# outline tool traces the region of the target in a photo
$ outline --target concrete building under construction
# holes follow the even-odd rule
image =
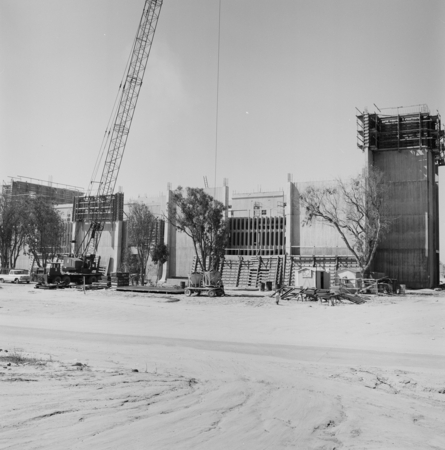
[[[393,219],[390,230],[378,247],[371,271],[384,273],[410,288],[433,288],[439,284],[439,228],[438,167],[444,164],[443,137],[440,114],[432,115],[425,106],[416,111],[390,115],[364,112],[357,115],[358,131],[358,146],[364,153],[368,165],[380,169],[388,186],[388,202],[385,213]],[[300,202],[300,195],[308,186],[325,187],[333,183],[328,181],[310,183],[294,182],[289,178],[285,189],[267,192],[233,193],[230,199],[228,183],[213,189],[206,187],[205,191],[224,204],[230,230],[230,240],[226,249],[226,257],[222,269],[224,282],[229,286],[257,286],[261,282],[269,281],[289,285],[295,281],[294,272],[302,267],[319,267],[329,272],[332,278],[339,268],[355,268],[357,263],[335,229],[321,220],[316,220],[309,226],[305,226],[305,211]],[[163,278],[184,278],[196,268],[193,243],[187,235],[178,231],[168,220],[168,204],[172,193],[170,185],[167,192],[155,197],[140,198],[134,201],[146,203],[159,220],[159,240],[163,239],[169,249],[169,257],[164,269]],[[128,244],[123,193],[114,194],[105,222],[98,253],[110,271],[117,271]],[[69,201],[61,187],[39,185],[52,201],[59,198],[60,210],[66,223],[67,237],[62,246],[66,253],[72,241],[80,242],[86,231],[91,210],[96,204],[77,197],[72,210],[74,192],[66,192],[73,197]],[[41,195],[34,183],[13,180],[3,191]]]
[[[417,111],[390,115],[365,112],[357,116],[358,134],[358,146],[365,154],[367,164],[376,168],[383,172],[384,181],[388,184],[389,193],[386,214],[391,217],[392,222],[389,233],[378,247],[374,261],[375,270],[382,272],[413,288],[431,288],[437,286],[439,281],[439,213],[438,190],[438,167],[444,165],[443,142],[440,114],[432,115],[426,106],[420,106]]]
[[[2,194],[6,196],[12,196],[16,197],[20,196],[25,197],[42,197],[55,204],[60,204],[73,203],[75,197],[78,196],[83,195],[83,190],[80,188],[63,184],[26,177],[21,177],[19,176],[11,178],[10,182],[2,184]]]

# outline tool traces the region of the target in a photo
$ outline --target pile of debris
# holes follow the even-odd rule
[[[331,306],[341,303],[345,300],[357,304],[361,304],[366,302],[366,299],[356,293],[350,293],[344,287],[334,287],[330,289],[317,289],[313,288],[291,287],[280,289],[280,300],[289,300],[293,299],[299,301],[317,301],[320,303],[327,303]]]

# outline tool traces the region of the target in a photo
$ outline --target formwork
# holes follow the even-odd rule
[[[388,199],[383,213],[391,218],[390,231],[378,247],[373,263],[374,271],[382,272],[411,288],[431,288],[437,286],[439,279],[439,219],[438,196],[438,167],[444,164],[441,121],[440,115],[431,115],[427,107],[422,105],[418,112],[392,115],[363,113],[357,116],[358,134],[358,147],[366,153],[368,164],[383,172],[383,181],[388,185]]]
[[[227,256],[221,260],[218,269],[221,273],[222,280],[225,287],[254,288],[259,288],[261,283],[265,284],[269,282],[274,286],[291,286],[295,285],[295,271],[304,267],[318,267],[323,269],[330,274],[331,280],[335,282],[337,275],[337,271],[341,268],[354,268],[358,267],[354,258],[349,256],[295,256],[287,255],[265,256],[246,256]],[[195,256],[191,264],[190,273],[199,271],[198,263]]]
[[[230,241],[225,253],[228,255],[247,255],[251,256],[258,255],[283,255],[285,252],[285,241],[286,221],[285,217],[279,216],[272,217],[268,216],[260,216],[258,217],[237,217],[229,218]]]
[[[92,220],[95,221],[106,222],[123,221],[124,201],[124,193],[116,193],[116,194],[97,196],[89,196],[75,197],[73,204],[73,221],[78,222],[88,222]]]

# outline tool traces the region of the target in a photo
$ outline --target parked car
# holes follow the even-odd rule
[[[8,274],[0,274],[0,282],[10,282],[18,284],[19,283],[30,283],[30,279],[29,272],[28,270],[16,269],[11,269]]]

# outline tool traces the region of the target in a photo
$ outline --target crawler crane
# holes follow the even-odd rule
[[[131,126],[158,21],[163,0],[145,0],[144,8],[133,45],[125,78],[119,88],[119,101],[109,128],[106,132],[103,148],[105,160],[99,181],[95,180],[99,163],[95,169],[86,196],[76,198],[74,203],[73,212],[74,229],[73,234],[73,255],[65,256],[62,262],[51,263],[47,270],[48,282],[55,281],[63,281],[67,283],[80,280],[86,278],[89,283],[96,281],[101,275],[99,271],[100,257],[96,262],[96,254],[103,229],[106,221],[116,220],[115,215],[123,195],[114,195],[114,191]],[[87,232],[79,238],[79,230],[82,226],[82,222],[87,224]]]

